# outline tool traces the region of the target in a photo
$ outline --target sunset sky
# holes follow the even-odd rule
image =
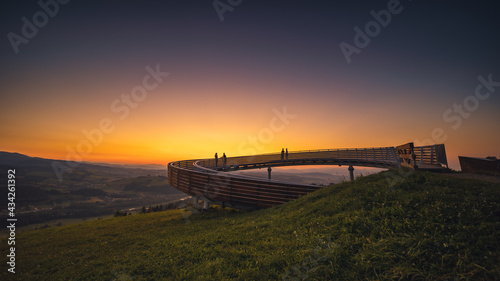
[[[212,157],[215,152],[232,156],[254,153],[278,152],[285,146],[291,151],[336,148],[394,146],[414,141],[416,145],[445,142],[450,167],[458,169],[458,155],[485,157],[489,155],[500,156],[500,44],[498,6],[492,1],[288,1],[103,1],[70,1],[66,4],[44,0],[52,14],[44,18],[44,9],[35,1],[8,0],[1,3],[1,55],[0,150],[47,158],[96,161],[163,164],[176,160]],[[358,49],[349,56],[350,64],[340,46],[342,42]],[[223,3],[229,10],[218,13],[213,3]],[[23,18],[31,25],[35,20],[41,27],[34,33]],[[386,26],[374,22],[377,14]],[[356,37],[355,26],[365,34]],[[149,77],[154,71],[162,73]],[[356,47],[362,40],[365,46]]]

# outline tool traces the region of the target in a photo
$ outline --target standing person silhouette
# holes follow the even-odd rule
[[[288,159],[288,148],[286,148],[286,152],[285,153],[287,161]]]
[[[227,160],[227,158],[224,152],[222,157],[223,159],[223,166],[226,166]]]
[[[281,155],[281,160],[284,160],[284,148],[282,148]]]
[[[218,163],[218,155],[216,151],[215,156],[215,167],[217,167]]]

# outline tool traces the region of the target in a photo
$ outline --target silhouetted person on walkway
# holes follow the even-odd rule
[[[288,159],[288,150],[286,147],[286,152],[285,153],[287,161]]]
[[[217,167],[218,163],[218,155],[219,154],[215,153],[215,167]]]
[[[223,159],[223,166],[226,166],[227,160],[227,158],[224,152],[222,157]]]
[[[282,148],[281,155],[281,160],[284,160],[284,148]]]

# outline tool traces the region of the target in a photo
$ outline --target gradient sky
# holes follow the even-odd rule
[[[466,119],[453,111],[453,106],[472,101],[480,76],[500,82],[500,42],[498,14],[499,8],[493,1],[400,1],[400,12],[392,15],[389,23],[348,63],[339,46],[342,41],[354,46],[355,27],[362,29],[374,19],[370,11],[386,10],[390,1],[244,1],[225,14],[222,22],[211,1],[72,1],[60,6],[56,14],[25,44],[19,44],[17,55],[7,34],[12,33],[22,36],[23,16],[30,20],[42,9],[36,1],[6,0],[1,3],[1,57],[0,150],[48,158],[65,159],[68,155],[88,161],[98,161],[163,164],[176,160],[211,157],[216,152],[234,156],[251,152],[262,153],[280,151],[283,146],[295,150],[355,147],[393,146],[413,141],[418,146],[433,140],[432,131],[442,129],[450,165],[458,170],[458,155],[485,157],[489,155],[500,156],[500,87],[494,87],[489,97],[469,104]],[[114,101],[143,83],[147,65],[153,68],[157,66],[169,75],[127,114],[112,108]],[[86,149],[84,130],[96,131],[103,119],[110,121],[114,129],[92,144],[90,153],[68,152]],[[296,116],[286,124],[275,122],[275,110],[284,111]],[[257,138],[257,145],[251,145],[248,138]],[[442,115],[451,109],[447,121]]]

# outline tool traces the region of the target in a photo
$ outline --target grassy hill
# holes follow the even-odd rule
[[[388,186],[389,171],[323,189],[278,207],[251,212],[214,209],[204,212],[194,213],[188,210],[178,210],[121,217],[16,234],[16,275],[6,272],[6,239],[0,240],[3,262],[0,280],[220,280],[229,279],[252,280],[303,280],[389,280],[500,280],[500,184],[425,173],[414,173],[392,186]]]

